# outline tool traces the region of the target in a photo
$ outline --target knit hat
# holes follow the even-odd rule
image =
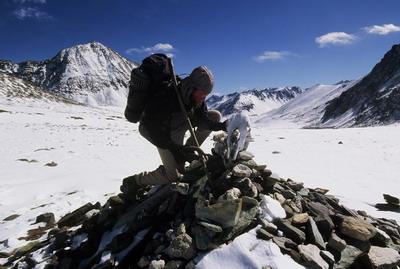
[[[214,78],[212,73],[208,68],[204,66],[200,66],[195,68],[188,77],[184,78],[181,82],[181,93],[184,100],[185,104],[190,104],[191,94],[196,89],[204,90],[208,95],[212,90],[214,82]]]

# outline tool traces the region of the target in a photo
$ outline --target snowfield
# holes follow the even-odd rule
[[[109,196],[118,193],[122,178],[142,171],[156,169],[160,163],[156,148],[139,135],[136,125],[125,121],[122,108],[95,108],[61,103],[0,98],[0,251],[7,252],[27,242],[17,238],[25,236],[27,230],[38,226],[33,222],[40,213],[53,212],[57,220],[63,215],[88,202],[105,202]],[[301,129],[254,127],[251,132],[255,140],[249,148],[258,164],[267,164],[270,169],[282,177],[304,182],[306,187],[320,187],[329,189],[331,194],[337,195],[344,204],[351,208],[363,210],[374,216],[395,219],[400,222],[400,213],[377,211],[372,205],[384,202],[382,194],[386,193],[400,197],[400,124],[382,127],[341,129]],[[211,136],[202,148],[209,152],[212,146]],[[226,257],[226,253],[217,253],[208,259]],[[4,222],[5,218],[14,214],[20,215],[13,220]],[[272,246],[266,246],[270,252],[277,256],[276,249]],[[237,243],[253,236],[250,234],[239,239],[236,244],[244,245]],[[258,247],[256,251],[265,251]],[[286,268],[282,265],[275,268]]]

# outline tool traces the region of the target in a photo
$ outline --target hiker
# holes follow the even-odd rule
[[[123,183],[120,188],[123,193],[132,198],[136,196],[137,190],[143,187],[151,185],[163,185],[178,181],[184,170],[184,166],[186,161],[190,162],[197,158],[195,141],[193,137],[189,137],[184,144],[184,136],[190,127],[185,116],[180,107],[178,97],[175,90],[172,85],[159,90],[149,98],[145,107],[143,115],[140,120],[139,133],[151,143],[157,147],[162,163],[158,168],[153,171],[140,173],[123,179]],[[193,127],[197,127],[195,133],[200,146],[212,131],[226,130],[226,122],[220,122],[221,118],[220,112],[216,110],[208,110],[205,101],[206,96],[212,91],[214,80],[213,76],[210,70],[206,66],[201,66],[194,69],[189,76],[179,81],[178,89],[180,93],[182,100]]]

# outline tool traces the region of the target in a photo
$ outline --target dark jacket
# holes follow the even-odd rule
[[[167,149],[171,149],[175,145],[171,138],[171,120],[173,116],[182,113],[180,107],[178,99],[175,90],[173,86],[165,86],[158,88],[147,102],[143,117],[141,118],[139,129],[141,134],[154,145],[160,148]],[[204,125],[209,129],[213,131],[224,130],[224,124],[220,122],[215,122],[208,118],[207,113],[207,106],[204,101],[200,106],[196,108],[192,105],[184,105],[193,125],[193,126]]]

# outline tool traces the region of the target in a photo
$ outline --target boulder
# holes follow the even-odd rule
[[[306,240],[306,236],[304,232],[290,224],[291,223],[287,220],[278,219],[276,222],[276,224],[279,230],[280,230],[283,232],[285,236],[291,239],[298,244],[299,244],[305,241]]]
[[[232,172],[235,177],[241,178],[250,177],[252,170],[248,167],[245,165],[241,164],[237,164],[237,165],[233,167]]]
[[[307,224],[309,220],[310,216],[309,217],[308,213],[302,213],[300,214],[294,214],[292,220],[292,224],[296,226],[303,226]]]
[[[238,221],[242,208],[242,199],[219,201],[218,200],[215,204],[209,205],[206,204],[205,201],[197,201],[195,208],[195,215],[197,219],[202,220],[216,224],[223,228],[232,227],[236,225]]]
[[[350,268],[351,265],[362,255],[363,255],[363,251],[353,246],[349,245],[347,245],[345,249],[341,252],[340,260],[336,263],[334,267],[335,269]]]
[[[364,220],[360,218],[351,217],[345,216],[347,217],[344,217],[343,221],[339,227],[340,228],[340,232],[345,235],[352,238],[363,241],[366,241],[375,236],[376,232],[376,228],[372,225]]]
[[[337,235],[334,233],[332,233],[331,237],[330,237],[328,242],[328,246],[335,250],[339,252],[343,251],[346,247],[347,246],[346,241],[342,239]]]

